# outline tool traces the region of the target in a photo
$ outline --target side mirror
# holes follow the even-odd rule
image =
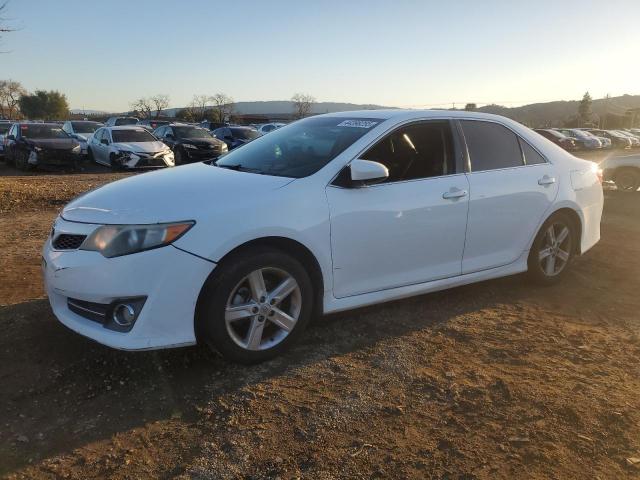
[[[362,185],[379,183],[384,181],[389,177],[389,173],[387,167],[380,163],[366,160],[357,159],[351,162],[350,167],[351,180],[357,185],[358,184]]]
[[[103,139],[105,138],[101,139],[100,143],[106,145],[110,144],[109,143],[108,139]]]

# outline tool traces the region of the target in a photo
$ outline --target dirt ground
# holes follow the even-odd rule
[[[640,194],[606,193],[601,243],[576,261],[565,282],[549,289],[530,285],[524,276],[515,276],[318,319],[305,334],[300,345],[279,359],[252,368],[229,364],[201,347],[142,353],[116,352],[66,330],[53,316],[42,291],[39,251],[58,209],[77,194],[123,175],[97,172],[81,175],[0,176],[0,339],[0,475],[9,478],[185,478],[206,479],[247,478],[436,478],[440,479],[547,478],[640,478],[640,315]]]

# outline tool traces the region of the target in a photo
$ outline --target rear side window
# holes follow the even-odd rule
[[[519,139],[522,150],[524,156],[525,164],[528,165],[541,164],[546,163],[546,160],[534,149],[525,141],[523,139]]]
[[[482,171],[523,166],[523,159],[517,135],[502,125],[491,122],[462,120],[461,124],[469,153],[471,166],[471,171]]]
[[[387,167],[389,172],[388,182],[402,181],[441,176],[453,173],[453,144],[450,125],[448,121],[433,121],[429,122],[422,122],[402,127],[385,137],[364,154],[360,158],[381,163]]]

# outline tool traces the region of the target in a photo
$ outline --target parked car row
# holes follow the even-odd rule
[[[607,130],[592,128],[554,128],[550,129],[535,129],[535,131],[568,151],[583,150],[609,149],[614,148],[618,149],[635,148],[640,147],[640,129],[620,130]]]

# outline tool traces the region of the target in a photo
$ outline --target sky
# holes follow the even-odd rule
[[[321,0],[219,1],[207,0],[10,0],[4,15],[17,30],[1,37],[0,78],[20,81],[28,90],[53,89],[65,93],[71,107],[124,112],[136,98],[162,93],[170,96],[172,108],[188,105],[194,94],[226,93],[237,101],[288,100],[296,91],[311,94],[319,101],[363,103],[412,108],[460,106],[468,102],[495,103],[511,106],[543,101],[580,99],[587,89],[594,98],[640,93],[640,0],[520,1],[482,0]]]

